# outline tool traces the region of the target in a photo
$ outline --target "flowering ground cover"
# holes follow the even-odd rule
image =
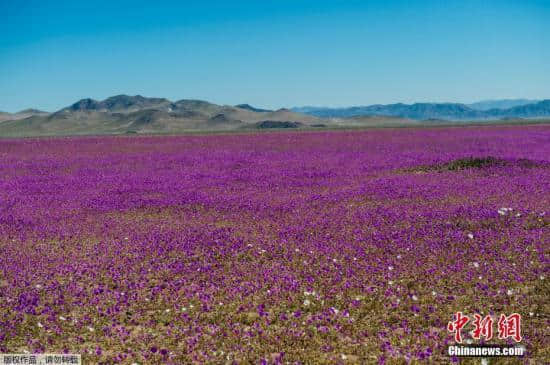
[[[456,312],[497,316],[516,312],[522,315],[522,342],[529,354],[520,360],[497,360],[504,363],[543,363],[550,359],[549,313],[550,189],[550,125],[531,126],[481,127],[192,136],[103,137],[0,140],[0,352],[81,352],[85,363],[171,364],[194,363],[390,363],[459,361],[446,355],[447,346],[455,341],[446,326]],[[516,343],[495,338],[489,343]],[[465,328],[462,336],[469,342],[471,336]]]

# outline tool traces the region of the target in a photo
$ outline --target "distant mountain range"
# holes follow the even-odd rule
[[[27,109],[14,113],[0,112],[0,122],[7,120],[17,120],[26,118],[31,116],[38,115],[48,115],[49,113],[47,112],[35,109]]]
[[[518,99],[516,100],[506,100],[486,101],[467,105],[456,103],[425,103],[405,104],[401,103],[384,105],[357,106],[340,108],[314,107],[300,107],[292,108],[293,111],[323,118],[347,118],[359,116],[389,116],[419,120],[439,119],[452,121],[471,120],[484,120],[518,118],[544,118],[550,116],[550,100],[534,101]],[[506,108],[495,108],[495,104]]]
[[[0,137],[63,135],[181,133],[197,131],[227,131],[275,129],[382,127],[395,127],[421,125],[439,125],[453,123],[463,124],[467,121],[486,120],[497,120],[514,123],[523,118],[539,118],[550,117],[550,100],[532,101],[523,100],[489,101],[469,105],[452,103],[427,103],[378,105],[338,108],[303,107],[290,109],[269,110],[254,107],[248,104],[240,104],[235,106],[214,104],[206,101],[185,99],[174,102],[164,98],[152,98],[141,96],[117,95],[100,101],[88,98],[80,100],[71,105],[52,113],[29,108],[16,113],[0,113]],[[490,108],[491,105],[515,105],[504,109]]]
[[[465,104],[469,107],[476,110],[504,109],[506,109],[524,105],[537,103],[542,100],[520,99],[503,99],[501,100],[486,100],[473,103],[469,104]]]
[[[255,108],[249,105],[233,106],[215,104],[199,100],[181,100],[174,102],[164,98],[150,98],[141,96],[117,95],[101,101],[87,98],[78,101],[73,104],[53,113],[46,113],[39,111],[22,116],[14,114],[0,123],[0,136],[78,135],[93,134],[180,133],[198,131],[248,130],[274,128],[307,128],[322,124],[320,118],[283,109],[272,111]]]

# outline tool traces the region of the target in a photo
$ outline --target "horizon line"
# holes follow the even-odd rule
[[[4,110],[0,109],[0,113],[18,114],[30,109],[32,109],[47,113],[54,113],[72,105],[80,101],[88,99],[98,101],[102,101],[113,97],[122,96],[153,98],[165,99],[171,102],[176,102],[184,100],[191,100],[202,101],[223,106],[228,106],[247,105],[258,108],[276,110],[283,109],[312,108],[341,109],[357,107],[365,107],[379,105],[384,106],[401,104],[404,105],[427,104],[452,104],[469,106],[473,104],[488,102],[513,101],[523,100],[535,103],[550,99],[550,97],[531,98],[515,97],[497,98],[483,99],[471,102],[443,101],[420,101],[408,102],[398,101],[386,103],[367,103],[357,104],[335,105],[329,105],[311,104],[277,107],[279,108],[268,107],[248,102],[241,102],[236,104],[222,103],[211,101],[207,99],[193,98],[170,99],[166,97],[152,96],[145,96],[141,94],[117,94],[103,98],[97,98],[89,97],[81,98],[60,108],[51,111],[35,106],[31,106],[15,111]]]

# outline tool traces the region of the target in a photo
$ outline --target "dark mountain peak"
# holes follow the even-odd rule
[[[236,105],[236,107],[247,110],[257,112],[271,112],[272,110],[258,108],[254,107],[249,104],[238,104],[240,105]]]
[[[176,106],[181,107],[185,107],[189,108],[194,107],[205,107],[214,105],[216,105],[209,102],[201,100],[191,99],[183,99],[176,102],[175,103]]]
[[[98,101],[90,98],[86,98],[78,101],[66,109],[69,109],[75,111],[93,110],[97,110],[101,108],[101,103]]]
[[[122,110],[132,108],[145,108],[154,106],[163,103],[170,103],[168,99],[162,98],[149,98],[139,95],[131,96],[122,94],[110,97],[100,103],[107,109],[112,111],[115,110]]]
[[[139,95],[131,96],[123,94],[119,95],[112,96],[102,101],[98,101],[94,99],[88,98],[82,99],[68,107],[60,110],[64,112],[77,111],[90,111],[113,112],[120,112],[125,113],[139,110],[165,106],[170,106],[170,100],[163,98],[149,98]]]
[[[121,95],[117,95],[106,98],[103,102],[104,103],[108,105],[110,104],[121,103],[134,103],[145,100],[145,98],[139,95],[133,96],[128,95],[124,94],[119,94]]]

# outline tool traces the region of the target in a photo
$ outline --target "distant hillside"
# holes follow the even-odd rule
[[[254,107],[248,104],[240,104],[235,106],[242,109],[245,109],[256,112],[268,112],[272,111],[272,110],[257,108]]]
[[[291,109],[268,110],[256,108],[248,104],[241,104],[236,106],[220,105],[201,100],[183,99],[174,102],[164,98],[152,98],[141,96],[117,95],[104,100],[82,99],[53,113],[48,113],[33,109],[28,109],[15,113],[0,113],[0,137],[83,135],[128,134],[168,134],[194,132],[239,131],[291,129],[349,128],[427,126],[456,124],[461,125],[477,120],[486,123],[526,123],[524,119],[550,117],[550,100],[503,109],[476,110],[464,104],[444,103],[440,104],[432,103],[378,105],[344,108],[326,108],[306,107]]]
[[[486,100],[473,103],[466,105],[469,107],[476,110],[481,110],[483,111],[493,109],[507,109],[519,106],[536,103],[541,100],[519,99],[503,99],[501,100]]]
[[[98,101],[93,99],[82,99],[61,111],[91,111],[118,112],[127,113],[148,108],[163,109],[169,108],[170,102],[169,100],[161,98],[147,98],[140,95],[133,96],[123,95],[119,95],[110,97],[102,101]]]
[[[299,128],[309,128],[313,124],[320,124],[320,118],[283,109],[273,111],[256,109],[246,104],[239,107],[214,104],[206,101],[185,99],[174,102],[163,98],[149,98],[141,96],[116,95],[101,101],[88,98],[80,100],[67,107],[50,114],[34,114],[15,120],[11,114],[0,125],[0,136],[78,135],[91,134],[162,133],[180,133],[194,131],[218,131],[272,128],[286,128],[290,125]]]
[[[48,115],[49,113],[44,111],[28,108],[30,109],[25,109],[15,113],[1,112],[0,113],[0,122],[6,121],[9,120],[17,120],[26,118],[37,115],[40,116]]]
[[[546,100],[543,100],[537,103],[518,106],[511,108],[502,110],[496,109],[492,109],[486,112],[490,114],[500,115],[501,118],[538,118],[550,116],[550,99]]]
[[[550,116],[550,100],[544,100],[535,103],[518,105],[510,108],[502,109],[494,108],[486,110],[475,109],[465,104],[451,103],[425,103],[405,104],[399,103],[395,104],[381,105],[360,106],[341,108],[309,107],[301,107],[293,108],[294,111],[316,116],[322,118],[348,118],[360,116],[388,116],[420,120],[436,119],[447,120],[484,120],[508,118],[542,118]]]

